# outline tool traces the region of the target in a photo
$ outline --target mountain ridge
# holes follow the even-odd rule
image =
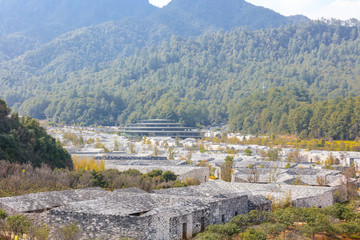
[[[206,33],[196,38],[183,38],[174,36],[158,45],[151,45],[140,50],[136,50],[128,56],[120,55],[113,60],[69,71],[60,67],[75,65],[66,54],[57,62],[61,64],[49,72],[47,64],[35,71],[22,62],[7,66],[1,65],[0,72],[1,94],[22,114],[29,114],[37,118],[45,118],[57,122],[88,125],[96,124],[105,125],[121,124],[141,118],[170,118],[193,126],[197,124],[205,125],[221,123],[228,120],[228,111],[239,101],[265,85],[270,88],[294,84],[310,90],[314,95],[314,101],[360,95],[360,89],[358,83],[359,41],[360,26],[343,26],[343,22],[331,24],[318,21],[305,24],[290,25],[276,29],[251,31],[245,28],[240,28],[227,32]],[[29,62],[42,61],[37,55],[29,56]]]
[[[211,0],[196,0],[190,2],[201,7],[189,8],[181,7],[188,4],[189,0],[175,0],[163,8],[157,8],[145,0],[108,0],[100,2],[96,0],[80,0],[75,2],[68,0],[57,0],[50,4],[48,0],[36,0],[32,1],[18,0],[0,0],[0,61],[8,61],[15,57],[19,56],[29,50],[34,50],[66,33],[80,28],[100,25],[110,21],[114,21],[120,24],[126,24],[130,21],[140,22],[144,25],[149,24],[153,26],[158,25],[158,29],[152,26],[151,31],[158,32],[170,32],[158,37],[160,41],[170,35],[179,35],[183,37],[196,36],[208,31],[214,31],[222,28],[226,30],[246,25],[251,29],[258,29],[268,27],[278,27],[285,24],[295,22],[292,18],[285,17],[269,9],[254,6],[242,0],[225,0],[221,2],[222,8],[218,8],[219,2]],[[224,14],[229,10],[233,14]],[[244,16],[245,22],[238,16]],[[15,46],[8,42],[17,42]],[[216,15],[215,21],[212,15]],[[247,11],[251,12],[246,16]]]

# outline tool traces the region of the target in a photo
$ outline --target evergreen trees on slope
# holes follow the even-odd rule
[[[40,166],[44,163],[53,168],[72,168],[72,161],[70,156],[55,139],[48,135],[44,129],[40,126],[38,121],[29,117],[20,117],[16,114],[10,114],[11,111],[4,100],[0,99],[0,159],[10,161],[8,162],[23,163],[31,162],[35,166]]]

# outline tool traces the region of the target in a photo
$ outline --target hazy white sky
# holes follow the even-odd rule
[[[275,11],[287,16],[291,15],[300,14],[304,15],[312,19],[318,19],[323,17],[328,18],[335,18],[345,20],[352,18],[356,18],[360,20],[360,0],[245,0],[255,5],[262,6],[272,9]],[[172,0],[150,0],[150,4],[151,3],[157,6],[162,7]]]

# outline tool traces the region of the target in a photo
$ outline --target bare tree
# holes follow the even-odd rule
[[[251,183],[257,183],[259,180],[259,172],[256,166],[251,166],[248,176],[247,180]]]
[[[279,173],[280,175],[280,171],[278,167],[279,166],[274,165],[269,172],[267,178],[268,182],[276,182],[278,179]]]

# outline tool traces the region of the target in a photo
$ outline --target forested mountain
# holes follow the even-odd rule
[[[355,96],[360,95],[360,23],[356,20],[342,21],[312,21],[300,16],[284,17],[268,9],[252,5],[242,0],[174,0],[167,6],[161,9],[152,6],[146,0],[58,1],[38,0],[34,1],[0,0],[0,94],[14,109],[22,114],[66,124],[99,125],[121,124],[143,118],[169,118],[192,126],[215,124],[229,121],[233,130],[255,133],[288,133],[306,136],[346,139],[357,137],[357,118],[347,118],[351,130],[330,131],[329,126],[339,126],[338,120],[323,121],[325,125],[316,125],[318,132],[314,132],[314,116],[318,120],[338,114],[336,105],[342,101],[357,103]],[[302,126],[297,125],[295,116],[304,106],[309,114]],[[324,112],[318,113],[319,106],[326,106]]]
[[[29,114],[37,118],[44,118],[69,124],[99,124],[103,125],[122,124],[128,121],[144,118],[170,118],[191,125],[201,124],[205,125],[226,122],[232,110],[237,103],[265,85],[268,89],[291,84],[308,89],[311,99],[306,99],[308,103],[339,97],[356,96],[360,94],[359,78],[360,74],[360,30],[358,21],[353,20],[346,22],[310,22],[299,25],[289,25],[276,29],[258,30],[254,31],[242,28],[227,32],[207,33],[195,39],[186,39],[179,37],[172,37],[158,45],[152,45],[127,56],[120,54],[116,59],[87,67],[65,57],[60,60],[53,60],[56,52],[47,56],[38,52],[31,52],[11,63],[2,64],[0,75],[1,88],[0,93],[23,114]],[[80,49],[89,60],[87,53],[97,53],[81,42],[81,37],[78,41],[79,49],[74,48],[70,54]],[[115,57],[110,50],[106,55]],[[235,125],[234,129],[244,129]],[[234,119],[235,114],[231,115],[230,120]],[[98,53],[105,53],[105,48]]]
[[[294,21],[307,20],[307,17],[293,18],[288,18],[266,8],[255,6],[243,0],[224,0],[220,1],[216,0],[173,0],[166,6],[165,6],[163,11],[159,11],[158,15],[159,19],[166,17],[167,19],[172,18],[175,24],[174,18],[169,16],[176,16],[177,19],[182,19],[182,21],[173,26],[178,29],[181,29],[180,24],[191,22],[199,27],[206,28],[210,27],[219,28],[226,30],[230,30],[236,27],[242,26],[246,26],[250,29],[261,29],[269,27],[278,27]]]
[[[302,138],[317,138],[343,140],[354,140],[360,138],[360,96],[343,98],[344,97],[338,97],[334,99],[323,101],[317,101],[316,97],[310,94],[309,90],[299,88],[293,85],[290,85],[285,87],[275,88],[265,92],[258,91],[246,98],[241,100],[229,111],[230,127],[232,131],[240,131],[244,133],[265,134],[275,133],[276,134],[291,134],[299,136]]]
[[[226,29],[247,25],[252,29],[260,29],[268,27],[276,27],[287,23],[307,19],[301,18],[285,17],[268,9],[254,6],[242,0],[224,0],[220,1],[200,0],[173,0],[170,5],[160,9],[151,5],[147,0],[79,0],[75,1],[69,0],[34,0],[30,1],[20,0],[0,0],[0,61],[7,61],[28,51],[36,49],[65,33],[75,31],[69,34],[77,35],[81,34],[82,30],[74,31],[83,27],[92,27],[100,24],[104,27],[106,22],[113,21],[116,28],[125,30],[117,33],[117,37],[126,38],[130,33],[135,38],[143,39],[147,36],[152,34],[157,37],[145,38],[147,41],[134,44],[134,47],[141,47],[146,44],[156,43],[174,34],[185,37],[192,36],[197,36],[205,32],[217,30],[221,28]],[[99,31],[105,33],[102,37],[110,38],[115,42],[114,35],[107,36],[105,28]],[[141,32],[133,31],[133,28],[142,30]],[[126,48],[119,44],[117,48]],[[97,35],[89,37],[93,40]],[[101,58],[96,62],[102,62]],[[63,41],[61,37],[58,41]]]
[[[0,159],[16,163],[30,163],[38,168],[44,163],[53,168],[66,168],[64,167],[72,168],[72,161],[70,156],[67,152],[56,140],[46,133],[46,130],[42,128],[37,120],[26,117],[19,118],[17,114],[10,115],[11,110],[7,106],[6,102],[0,99]]]
[[[34,49],[64,33],[83,27],[100,24],[110,21],[119,21],[128,18],[143,19],[155,12],[158,9],[150,4],[146,0],[78,0],[74,1],[70,0],[33,0],[29,1],[25,0],[0,0],[0,61],[7,60],[20,55],[28,50]]]
[[[146,0],[76,0],[78,1],[64,0],[0,0],[0,35],[4,35],[21,32],[30,35],[33,33],[40,33],[44,39],[52,39],[54,34],[64,33],[77,28],[91,25],[95,25],[109,21],[116,20],[121,20],[127,17],[140,18],[145,18],[158,9]]]

